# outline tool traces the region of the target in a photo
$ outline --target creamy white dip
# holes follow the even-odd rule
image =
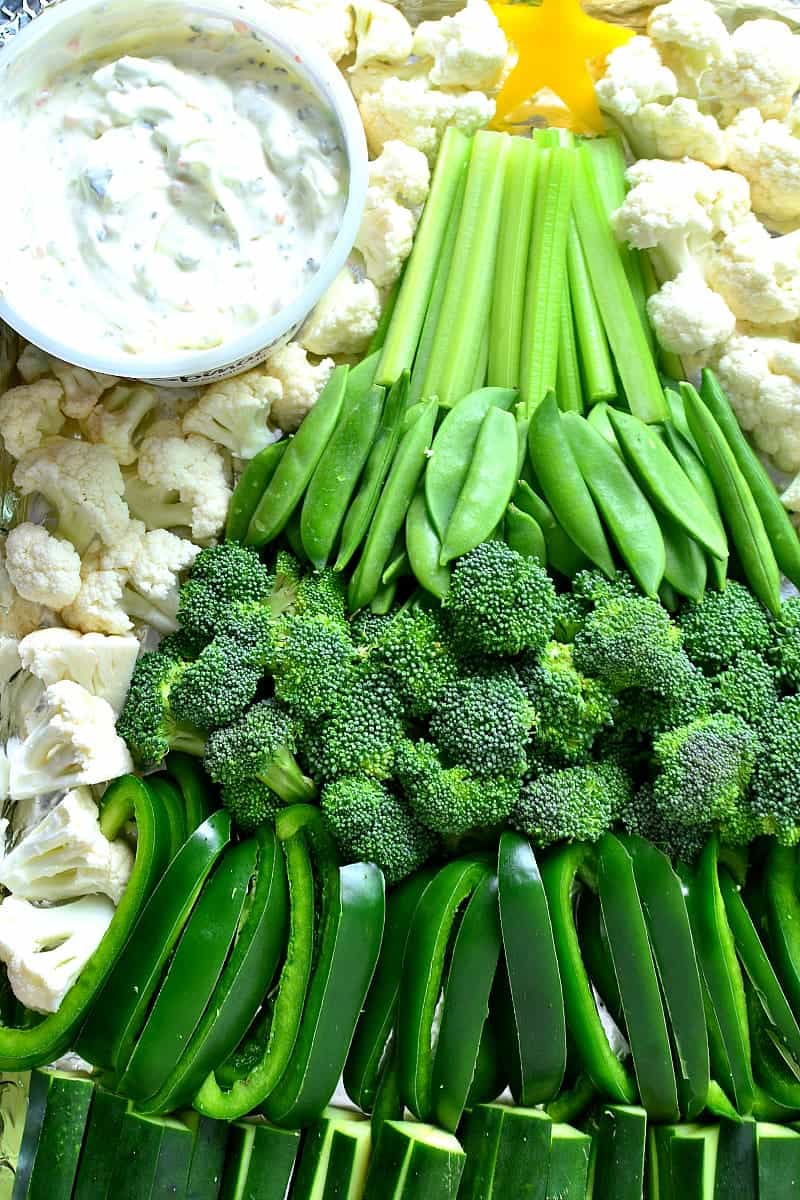
[[[2,248],[0,287],[17,311],[78,346],[150,355],[219,346],[281,310],[305,288],[332,247],[347,200],[348,171],[343,139],[334,115],[288,63],[261,41],[197,29],[178,39],[108,61],[81,61],[78,43],[74,65],[51,79],[38,93],[3,117],[5,179],[21,181],[15,200],[16,243]]]

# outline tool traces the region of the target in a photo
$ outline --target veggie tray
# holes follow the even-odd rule
[[[4,851],[0,860],[0,1192],[7,1197],[379,1200],[783,1199],[800,1188],[800,547],[792,517],[800,510],[800,155],[798,35],[790,21],[699,0],[671,0],[654,8],[641,35],[597,20],[574,4],[470,4],[434,21],[375,0],[350,5],[291,0],[299,40],[316,32],[357,99],[371,155],[365,213],[349,260],[295,337],[249,371],[197,388],[127,382],[65,363],[0,328],[0,784]]]

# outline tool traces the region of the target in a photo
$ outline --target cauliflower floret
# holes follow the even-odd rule
[[[750,184],[753,210],[773,229],[788,230],[800,227],[800,137],[795,136],[787,125],[777,120],[763,120],[757,109],[749,108],[738,114],[727,130],[729,166],[747,178]]]
[[[110,448],[73,439],[53,437],[26,455],[17,465],[14,474],[14,483],[24,495],[39,493],[58,514],[58,524],[54,532],[72,542],[78,552],[83,553],[96,535],[107,544],[113,544],[125,531],[130,518],[124,499],[124,485],[120,468]]]
[[[648,20],[647,32],[657,47],[665,64],[671,68],[679,79],[682,91],[696,97],[700,89],[702,76],[712,63],[729,61],[733,54],[730,36],[723,22],[712,5],[705,0],[671,0],[654,8]]]
[[[322,47],[335,63],[353,51],[354,45],[352,5],[342,0],[271,0],[272,4],[281,10],[282,15],[295,26],[302,46],[302,39],[306,38]]]
[[[301,345],[315,355],[336,354],[356,357],[365,351],[378,326],[382,307],[380,295],[374,283],[352,267],[346,266],[339,274],[310,315],[298,336]]]
[[[17,361],[17,369],[26,383],[36,382],[49,374],[54,376],[63,387],[64,396],[61,407],[64,414],[72,419],[85,420],[103,393],[118,382],[117,378],[88,370],[62,361],[31,345],[27,345]]]
[[[86,432],[91,442],[107,445],[121,465],[130,465],[136,460],[139,445],[151,417],[158,405],[158,395],[154,388],[142,385],[131,385],[121,384],[109,391],[89,414],[86,420]]]
[[[422,59],[429,58],[434,60],[428,76],[432,83],[445,88],[463,88],[489,92],[498,92],[516,62],[516,56],[509,56],[509,45],[495,14],[486,0],[467,0],[467,5],[453,16],[447,16],[437,21],[424,21],[416,29],[413,40],[413,54]]]
[[[224,528],[231,491],[227,476],[225,460],[216,446],[206,438],[192,434],[184,438],[173,436],[147,436],[142,443],[137,466],[137,476],[127,481],[126,494],[131,512],[150,529],[184,527],[191,528],[192,537],[201,542],[216,538]]]
[[[0,635],[0,744],[4,743],[9,736],[25,731],[28,717],[40,699],[43,689],[42,683],[23,668],[19,649],[20,643],[18,639],[5,635]],[[4,766],[7,771],[7,758]]]
[[[123,604],[126,576],[124,571],[100,568],[98,563],[99,555],[90,553],[83,559],[81,588],[73,603],[63,609],[60,614],[62,620],[72,629],[87,633],[95,632],[110,635],[124,635],[133,628],[133,623]]]
[[[421,209],[428,196],[431,174],[430,167],[424,154],[400,140],[390,140],[383,145],[382,153],[369,164],[369,185],[408,209]]]
[[[6,391],[0,398],[0,433],[9,454],[18,459],[39,446],[43,438],[58,434],[66,421],[60,407],[64,394],[61,384],[54,380],[42,379],[34,383],[19,386]]]
[[[776,337],[754,337],[736,334],[724,346],[716,364],[716,372],[730,399],[742,427],[751,434],[756,447],[771,460],[779,470],[792,474],[800,469],[800,346]]]
[[[273,404],[273,418],[283,431],[292,432],[298,428],[308,411],[312,408],[334,369],[333,359],[326,358],[316,365],[309,362],[306,350],[297,342],[290,342],[271,355],[267,362],[267,369],[282,385],[282,397]]]
[[[470,136],[488,124],[495,114],[495,102],[480,91],[470,91],[458,95],[432,89],[427,80],[421,78],[403,79],[390,76],[375,77],[375,87],[362,93],[358,103],[371,154],[379,155],[387,141],[399,140],[423,152],[430,162],[434,161],[445,129],[452,124]]]
[[[355,69],[360,69],[369,62],[378,61],[397,63],[405,61],[412,53],[413,30],[403,14],[397,9],[382,0],[358,0],[352,5],[355,19],[356,54]]]
[[[679,97],[667,105],[651,103],[642,106],[636,118],[636,150],[655,158],[678,159],[685,157],[698,160],[714,168],[725,165],[728,151],[726,137],[715,118],[700,111],[696,100]]]
[[[595,89],[601,108],[613,115],[624,118],[635,116],[643,105],[656,101],[671,100],[678,95],[678,84],[674,73],[664,65],[656,48],[649,38],[640,36],[613,50],[608,57],[606,70]]]
[[[128,613],[164,634],[174,631],[178,626],[177,618],[181,574],[189,568],[199,553],[200,547],[189,540],[162,529],[154,529],[144,535],[135,554],[127,564],[128,580],[123,593],[123,603]]]
[[[722,297],[712,290],[698,277],[696,272],[690,270],[679,274],[674,280],[666,282],[658,293],[650,297],[647,306],[649,315],[660,344],[666,349],[682,356],[692,356],[706,352],[725,342],[734,332],[736,319]]]
[[[245,373],[210,385],[199,400],[189,410],[183,420],[183,431],[188,434],[200,434],[212,441],[225,446],[233,455],[248,460],[280,437],[280,431],[270,426],[269,420],[273,403],[280,398],[282,389],[277,380],[258,367]]]
[[[43,527],[35,524],[23,523],[9,531],[6,542],[6,569],[12,584],[23,599],[45,606],[57,611],[74,601],[81,586],[81,559],[72,544],[53,536]]]
[[[0,859],[0,882],[12,894],[27,900],[56,902],[93,894],[103,894],[118,905],[131,873],[134,855],[122,840],[111,842],[100,832],[98,808],[88,787],[80,787],[70,791],[10,852]]]
[[[10,794],[13,799],[23,799],[84,784],[89,785],[107,782],[133,770],[133,764],[125,742],[116,734],[114,710],[106,700],[91,695],[86,689],[71,681],[65,680],[46,687],[41,701],[31,715],[28,735],[23,739],[10,737],[7,747],[10,771]]]
[[[378,287],[389,287],[397,279],[412,248],[421,206],[427,197],[430,181],[430,172],[427,160],[420,151],[396,141],[388,141],[378,158],[371,162],[365,208],[355,246],[364,258],[368,278]]]
[[[704,92],[720,103],[720,122],[725,125],[732,121],[740,110],[755,106],[764,118],[783,118],[789,113],[794,95],[800,86],[800,41],[784,23],[771,19],[757,19],[745,22],[735,30],[730,39],[731,55],[714,63],[704,79]]]
[[[107,700],[117,716],[123,707],[140,647],[138,639],[131,636],[107,636],[94,632],[83,634],[65,627],[33,631],[18,643],[18,654],[21,665],[46,686],[66,679],[79,684],[93,695]]]
[[[23,599],[16,590],[11,582],[5,563],[5,537],[0,535],[0,634],[20,638],[34,630],[53,623],[56,615],[38,604]]]
[[[709,269],[710,282],[724,298],[738,319],[757,325],[778,325],[800,319],[800,232],[773,239],[757,218],[752,216],[731,230],[722,243],[718,253],[711,261]]]
[[[0,960],[6,963],[9,983],[14,994],[24,1005],[34,1011],[45,1013],[57,1012],[64,998],[100,944],[115,912],[113,903],[105,896],[86,896],[68,903],[44,908],[35,906],[26,900],[8,896],[0,904]]]

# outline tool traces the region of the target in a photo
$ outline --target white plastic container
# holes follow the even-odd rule
[[[167,356],[150,357],[64,341],[60,330],[39,327],[29,313],[17,312],[7,296],[0,294],[0,317],[29,341],[62,360],[105,374],[178,386],[190,386],[235,374],[264,360],[272,350],[293,336],[345,263],[353,245],[363,213],[367,184],[367,151],[364,131],[355,101],[339,70],[317,45],[298,44],[295,29],[276,10],[259,0],[64,0],[49,7],[10,41],[0,55],[0,105],[4,114],[13,114],[14,97],[38,91],[58,70],[75,65],[69,42],[80,33],[82,57],[102,56],[105,46],[116,45],[130,33],[138,40],[152,31],[152,45],[156,53],[163,30],[185,30],[201,21],[248,36],[255,33],[292,69],[333,113],[341,131],[349,167],[348,194],[340,227],[331,249],[304,290],[275,315],[248,329],[244,334],[207,350],[176,351]],[[13,227],[4,220],[4,242],[14,236]]]

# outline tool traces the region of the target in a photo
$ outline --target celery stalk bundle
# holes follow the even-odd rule
[[[579,411],[602,400],[620,403],[649,423],[664,417],[664,401],[646,309],[648,288],[638,253],[616,243],[609,218],[625,197],[624,158],[617,138],[579,139],[564,131],[536,130],[530,139],[483,131],[471,139],[451,128],[444,137],[423,216],[387,330],[375,381],[390,387],[405,369],[410,372],[409,405],[435,397],[443,408],[450,408],[469,392],[484,385],[519,388],[522,420],[527,419],[549,391],[555,391],[561,409]]]

